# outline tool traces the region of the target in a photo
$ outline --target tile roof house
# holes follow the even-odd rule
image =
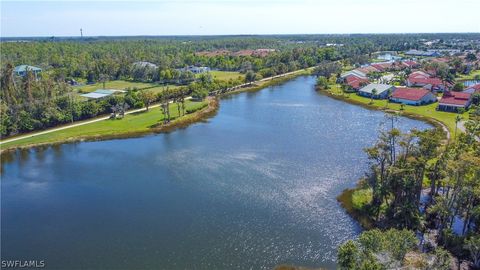
[[[369,83],[368,79],[360,77],[358,77],[354,75],[348,75],[348,76],[344,78],[344,83],[350,86],[352,89],[357,90]]]
[[[372,83],[360,89],[359,88],[358,94],[362,96],[375,98],[376,99],[382,99],[389,98],[387,97],[396,90],[395,86],[386,84],[380,84]]]
[[[368,74],[374,72],[380,72],[382,71],[378,69],[371,65],[367,66],[366,66],[355,69],[359,71],[360,71],[366,74]]]
[[[401,103],[409,105],[422,105],[432,103],[438,100],[437,98],[432,92],[425,89],[417,88],[396,88],[396,89],[391,96],[390,99],[393,102]]]
[[[401,64],[409,68],[414,68],[420,66],[416,61],[410,60],[404,60],[406,61],[402,61]]]
[[[382,72],[392,69],[393,62],[385,62],[383,63],[376,63],[370,65],[379,71]]]
[[[476,93],[480,93],[480,83],[474,85],[472,85],[467,88],[462,92],[472,94]]]
[[[460,108],[466,109],[470,106],[471,102],[472,96],[471,94],[462,92],[458,92],[446,91],[443,96],[440,100],[439,102],[438,109],[444,111],[456,112]]]
[[[432,90],[442,90],[442,91],[446,89],[444,82],[439,78],[431,77],[428,73],[421,71],[415,71],[408,76],[407,81],[407,86],[411,87],[413,86],[424,87],[425,89]]]

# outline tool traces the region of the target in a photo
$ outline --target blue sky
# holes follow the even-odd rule
[[[332,0],[328,1],[298,0],[200,0],[114,1],[1,1],[1,37],[26,36],[77,36],[81,27],[84,31],[84,35],[90,36],[107,35],[209,35],[232,34],[291,34],[340,33],[390,33],[435,32],[480,32],[480,21],[478,14],[480,7],[480,0]]]

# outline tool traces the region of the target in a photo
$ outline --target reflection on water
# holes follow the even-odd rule
[[[301,77],[287,83],[260,91],[240,94],[222,100],[219,113],[207,121],[170,133],[130,139],[60,145],[39,149],[18,151],[2,160],[2,259],[44,259],[49,269],[268,269],[282,263],[335,268],[335,248],[343,241],[356,236],[360,229],[337,204],[336,197],[344,188],[351,187],[367,168],[367,161],[362,149],[372,144],[384,120],[384,114],[340,102],[313,92],[314,77]],[[398,124],[403,130],[429,127],[423,122],[402,118]]]

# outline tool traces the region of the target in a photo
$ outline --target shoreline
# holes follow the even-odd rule
[[[345,102],[363,107],[370,110],[382,111],[388,113],[397,113],[401,116],[416,120],[422,121],[432,125],[433,127],[443,129],[444,139],[447,143],[451,138],[451,134],[446,124],[436,119],[414,113],[396,110],[387,108],[383,108],[373,105],[366,104],[355,100],[330,93],[328,90],[316,90],[318,94],[322,94],[331,98]]]
[[[378,106],[367,104],[342,96],[336,95],[331,93],[327,90],[315,90],[319,93],[334,99],[363,107],[370,110],[382,111],[388,113],[397,113],[401,116],[425,122],[432,125],[435,128],[443,129],[444,139],[444,144],[447,144],[451,139],[451,134],[447,126],[447,125],[436,119],[429,117],[409,112],[400,111],[392,109],[378,107]],[[358,179],[356,183],[355,187],[345,189],[336,197],[337,201],[350,217],[356,221],[364,230],[369,230],[377,227],[374,220],[360,211],[355,209],[352,204],[352,196],[354,192],[360,189],[361,179]]]
[[[68,143],[85,142],[121,139],[136,138],[153,134],[168,133],[178,129],[185,128],[192,124],[204,121],[209,118],[214,116],[217,112],[220,105],[220,100],[225,97],[244,92],[255,92],[274,85],[280,84],[300,76],[308,74],[308,69],[303,69],[286,75],[265,80],[258,81],[244,87],[212,97],[207,97],[208,103],[206,107],[192,113],[173,120],[172,122],[165,124],[161,124],[146,131],[123,132],[118,134],[111,135],[98,135],[80,136],[73,138],[66,139],[53,142],[49,142],[35,143],[17,146],[13,146],[5,148],[0,147],[0,156],[20,150],[24,150],[32,148],[53,146]]]
[[[144,131],[140,131],[126,132],[113,135],[102,135],[84,136],[53,142],[49,142],[30,144],[3,149],[0,150],[0,155],[12,153],[18,150],[26,150],[32,148],[54,146],[68,143],[87,142],[121,139],[137,138],[140,137],[154,134],[167,133],[171,132],[177,129],[185,128],[192,124],[203,121],[215,115],[219,107],[219,102],[217,98],[209,97],[207,106],[199,110],[181,117],[173,120],[169,123],[160,125],[156,127],[152,127],[150,130]]]

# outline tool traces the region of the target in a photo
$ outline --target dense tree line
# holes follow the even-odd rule
[[[480,195],[480,144],[476,139],[480,134],[480,121],[472,120],[466,122],[466,133],[459,134],[458,139],[446,145],[442,144],[441,132],[435,129],[422,131],[414,130],[409,133],[403,133],[394,127],[396,116],[392,116],[388,118],[392,126],[390,130],[381,132],[378,142],[372,147],[365,149],[371,163],[371,168],[362,181],[358,190],[353,193],[354,207],[370,218],[375,226],[386,228],[409,229],[421,235],[420,239],[428,239],[434,234],[433,243],[425,240],[422,247],[428,248],[427,244],[440,245],[460,258],[469,259],[478,267],[480,266]],[[459,232],[453,233],[454,220],[461,221],[462,226]],[[344,264],[344,269],[353,269]]]
[[[34,75],[29,71],[25,77],[13,76],[13,65],[7,63],[1,73],[2,90],[0,94],[0,100],[1,125],[0,132],[1,136],[9,136],[31,131],[42,129],[89,118],[105,114],[112,113],[113,117],[122,116],[126,110],[144,107],[148,108],[153,102],[163,102],[163,106],[172,100],[185,111],[185,99],[188,95],[198,99],[203,99],[211,92],[215,90],[226,89],[243,82],[233,80],[225,81],[214,80],[210,74],[202,74],[193,82],[186,86],[174,87],[165,86],[157,95],[147,89],[141,90],[131,89],[125,94],[116,94],[97,100],[84,100],[74,93],[70,85],[60,80],[56,80],[51,76],[43,74],[40,79],[35,79]]]
[[[100,82],[119,79],[148,82],[171,83],[185,85],[190,93],[202,98],[215,88],[221,90],[240,82],[219,83],[207,78],[197,78],[192,72],[180,70],[189,65],[206,66],[215,69],[244,72],[247,82],[312,66],[319,65],[315,72],[320,75],[338,74],[341,70],[340,60],[345,64],[363,64],[373,52],[381,50],[403,50],[413,48],[421,48],[423,39],[437,39],[445,41],[438,44],[448,48],[448,41],[455,38],[469,40],[478,38],[478,34],[421,34],[417,35],[305,35],[198,37],[92,38],[24,39],[28,42],[3,42],[0,53],[2,59],[0,92],[2,120],[1,136],[11,135],[87,118],[112,111],[114,101],[106,100],[83,103],[75,96],[67,82],[80,79],[89,82]],[[197,53],[201,51],[228,50],[234,52],[240,50],[261,48],[276,49],[265,57],[255,56],[235,56],[231,54],[212,56],[207,56]],[[30,73],[23,77],[13,75],[13,66],[25,64],[41,67],[43,71],[37,81]],[[134,65],[139,61],[147,61],[156,65]],[[138,106],[142,103],[129,104],[130,108]],[[470,48],[468,44],[464,48]]]

